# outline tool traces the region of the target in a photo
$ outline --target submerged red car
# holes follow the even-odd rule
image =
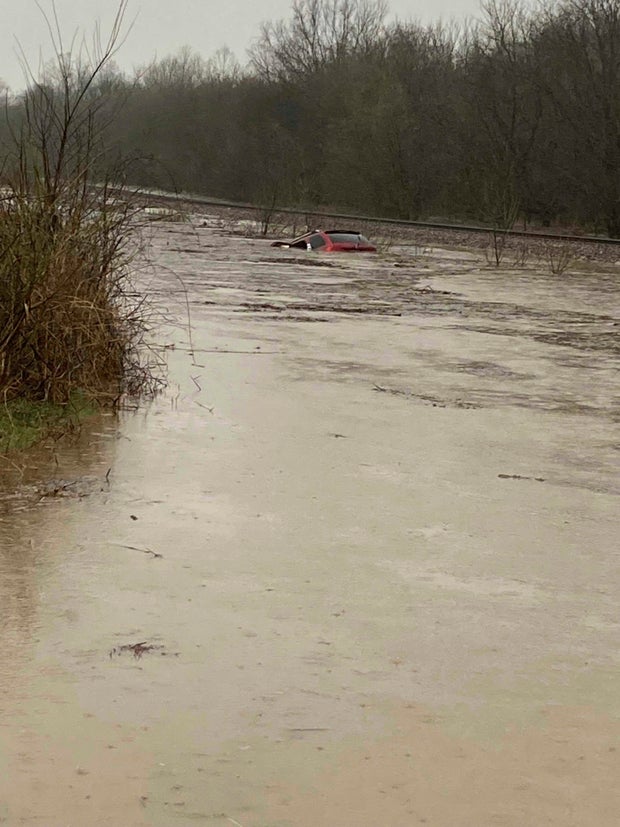
[[[376,252],[377,248],[361,233],[351,230],[314,230],[290,241],[276,241],[272,243],[272,247],[305,249],[325,252]]]

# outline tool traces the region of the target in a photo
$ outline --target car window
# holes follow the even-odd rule
[[[319,234],[315,234],[310,237],[310,244],[312,249],[317,249],[326,245],[324,238]]]
[[[371,243],[362,235],[357,233],[335,232],[329,232],[329,237],[333,243],[350,243],[357,244],[368,245]]]

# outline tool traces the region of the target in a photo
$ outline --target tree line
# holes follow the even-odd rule
[[[289,19],[264,24],[243,68],[226,49],[207,59],[186,48],[129,76],[109,66],[91,94],[101,95],[106,137],[105,164],[130,159],[123,172],[136,185],[180,190],[264,205],[293,206],[308,210],[326,208],[387,217],[479,221],[502,229],[518,224],[559,224],[620,237],[620,3],[616,0],[546,0],[534,9],[511,0],[486,0],[477,20],[464,24],[388,23],[384,0],[294,0]],[[14,130],[24,103],[19,96],[10,102],[8,116]]]

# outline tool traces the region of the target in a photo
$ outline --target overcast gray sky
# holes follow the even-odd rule
[[[257,34],[262,21],[289,17],[292,0],[129,0],[126,22],[136,19],[134,25],[117,57],[117,62],[122,69],[129,71],[152,60],[175,52],[186,44],[207,58],[225,44],[245,63],[245,51]],[[35,0],[0,0],[0,76],[15,92],[24,86],[24,77],[17,54],[19,42],[31,66],[36,69],[42,49],[43,59],[50,56],[49,39],[44,20]],[[108,32],[118,5],[117,0],[56,0],[56,7],[64,38],[69,42],[76,30],[92,34],[95,21],[100,20],[104,34]],[[388,0],[391,18],[397,17],[404,20],[415,19],[425,22],[477,15],[480,0]],[[46,11],[51,10],[52,0],[38,0]]]

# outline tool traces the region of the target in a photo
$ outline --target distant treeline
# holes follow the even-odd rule
[[[323,207],[389,217],[479,220],[501,228],[517,222],[572,225],[620,238],[620,3],[616,0],[558,0],[530,8],[508,0],[484,2],[478,21],[465,25],[386,24],[386,5],[379,0],[295,0],[289,19],[264,25],[243,69],[225,49],[208,60],[186,49],[149,66],[131,78],[109,69],[92,93],[105,96],[107,103],[99,112],[108,117],[106,163],[131,158],[126,173],[134,184],[193,192],[265,205],[297,206],[310,210]],[[19,121],[20,99],[14,99],[9,114],[14,127]]]

